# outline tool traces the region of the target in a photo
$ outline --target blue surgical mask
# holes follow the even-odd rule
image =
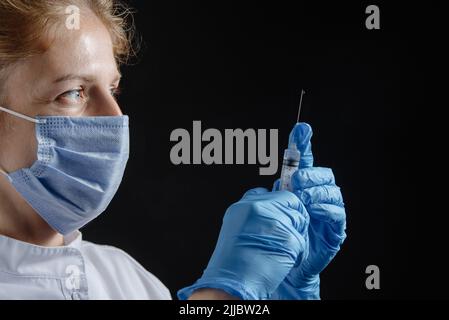
[[[32,118],[1,107],[0,110],[29,121],[36,123],[36,136],[38,144],[37,153],[37,161],[29,168],[24,168],[11,173],[3,172],[8,178],[14,187],[37,213],[54,229],[64,235],[80,228],[98,216],[106,209],[116,192],[121,182],[129,155],[129,129],[127,116],[75,117],[55,116],[41,116]]]

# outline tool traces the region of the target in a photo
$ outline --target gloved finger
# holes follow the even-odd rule
[[[300,206],[300,201],[298,197],[294,194],[288,191],[279,191],[271,192],[265,188],[258,187],[258,188],[251,189],[246,192],[241,199],[241,201],[255,201],[262,202],[267,201],[267,203],[275,202],[287,208],[291,208],[297,210]]]
[[[272,191],[279,191],[280,185],[280,179],[278,179],[274,182],[273,186]]]
[[[344,206],[343,197],[341,191],[339,187],[335,185],[324,185],[308,188],[295,192],[299,198],[304,204],[306,206],[313,204],[319,203],[326,204],[333,204],[339,206]]]
[[[334,223],[314,223],[312,218],[311,226],[310,224],[309,231],[312,230],[314,236],[320,238],[326,245],[327,249],[336,253],[339,249],[341,245],[347,237],[346,231],[346,220],[339,221]]]
[[[296,195],[291,192],[283,190],[284,191],[280,191],[272,192],[273,196],[277,196],[274,204],[275,208],[278,205],[288,209],[284,209],[284,213],[286,213],[295,229],[302,234],[304,234],[308,227],[310,219],[309,213],[304,205]]]
[[[303,205],[297,196],[293,193],[289,191],[283,190],[279,191],[275,191],[271,192],[271,196],[269,200],[273,200],[276,203],[285,207],[287,207],[298,211],[302,209]]]
[[[263,188],[256,188],[248,191],[242,199],[244,201],[252,201],[263,209],[269,208],[271,206],[285,213],[289,217],[291,222],[299,232],[303,231],[305,226],[307,226],[309,221],[309,216],[306,207],[294,193],[285,190],[270,192]]]
[[[309,124],[302,122],[296,124],[290,133],[289,138],[289,144],[295,144],[301,154],[299,166],[303,168],[313,167],[313,158],[311,140],[313,133],[311,126]]]
[[[264,188],[257,188],[247,191],[239,203],[246,203],[250,202],[252,206],[256,208],[257,214],[267,215],[280,221],[287,221],[291,222],[286,225],[292,225],[294,229],[301,233],[305,232],[308,226],[310,218],[306,208],[297,196],[291,192],[285,190],[270,192]],[[281,212],[285,214],[273,217],[272,212],[276,211]]]
[[[310,219],[314,219],[325,222],[332,226],[333,231],[338,234],[343,234],[345,230],[346,226],[346,215],[345,208],[343,207],[331,204],[326,204],[318,203],[316,204],[312,204],[308,207],[308,211],[310,215]]]
[[[261,201],[274,202],[284,206],[290,208],[297,210],[302,206],[299,199],[296,195],[291,192],[287,191],[277,191],[271,192],[265,188],[258,187],[253,189],[248,190],[243,196],[241,200],[248,200],[252,201],[254,200]]]
[[[306,227],[307,229],[310,220],[309,215],[306,208],[302,202],[300,201],[299,205],[297,209],[302,219],[303,223],[299,224],[295,224],[295,227],[299,232],[303,232]],[[280,185],[280,179],[278,179],[274,182],[273,187],[273,191],[279,191]]]
[[[257,195],[264,194],[268,192],[269,192],[266,188],[259,187],[251,189],[246,192],[245,193],[242,198],[243,199],[253,195]]]
[[[294,190],[303,190],[311,187],[325,185],[335,185],[335,178],[332,169],[328,168],[318,167],[313,167],[309,168],[300,168],[293,174],[292,179],[292,185]]]
[[[307,237],[307,231],[310,221],[310,216],[304,204],[300,201],[299,208],[298,206],[297,212],[298,210],[300,216],[301,222],[296,228],[301,234],[305,234]]]

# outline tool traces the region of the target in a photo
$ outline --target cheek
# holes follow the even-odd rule
[[[2,119],[0,123],[1,128],[0,129],[1,138],[0,145],[0,165],[8,172],[12,172],[24,168],[30,167],[37,160],[37,143],[35,135],[35,125],[19,119],[17,120],[6,117],[9,119]]]

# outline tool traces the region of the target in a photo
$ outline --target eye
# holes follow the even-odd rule
[[[80,88],[78,89],[70,90],[60,95],[57,99],[58,100],[64,103],[71,104],[75,104],[81,102],[81,100],[85,98],[84,91],[84,89]]]
[[[116,98],[120,95],[121,91],[121,88],[119,87],[111,87],[110,91],[112,96],[115,98]]]

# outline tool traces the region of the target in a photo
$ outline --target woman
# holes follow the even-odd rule
[[[125,8],[114,0],[69,0],[50,1],[2,0],[0,8],[0,299],[172,299],[168,289],[155,277],[124,252],[114,247],[98,245],[82,240],[79,229],[104,211],[119,187],[128,157],[129,148],[128,117],[123,115],[114,97],[120,82],[119,66],[130,53],[130,35],[124,18]],[[296,299],[319,298],[319,273],[335,255],[344,239],[345,216],[341,195],[330,170],[312,167],[310,143],[311,129],[303,123],[294,128],[291,137],[303,153],[302,168],[294,178],[295,194],[285,191],[270,192],[261,188],[251,190],[238,202],[228,209],[215,251],[203,275],[195,284],[180,291],[177,295],[182,299]],[[76,14],[79,9],[80,25],[74,24],[67,12]]]

